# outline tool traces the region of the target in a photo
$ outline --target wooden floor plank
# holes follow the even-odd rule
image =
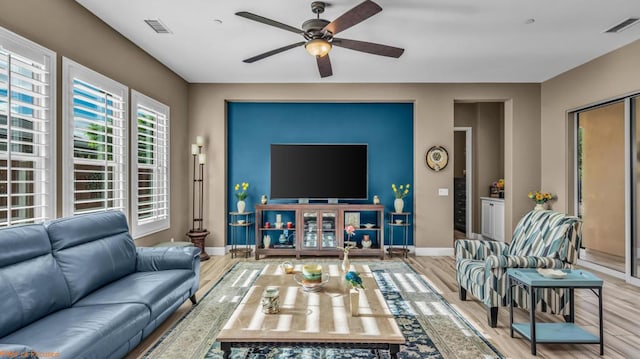
[[[630,358],[639,357],[638,350],[640,346],[640,309],[638,305],[640,294],[640,288],[630,285],[619,279],[599,273],[593,272],[605,281],[603,294],[605,329],[605,356],[599,356],[599,346],[591,344],[581,345],[537,344],[537,358],[558,358],[564,359],[591,358]],[[455,273],[455,259],[451,257],[410,257],[406,261],[421,275],[460,313],[481,333],[508,358],[536,358],[530,354],[530,343],[520,337],[511,338],[508,327],[509,320],[507,308],[500,308],[499,313],[498,328],[491,328],[487,325],[486,310],[483,304],[469,294],[466,301],[459,301]],[[228,256],[212,256],[210,260],[201,263],[200,287],[196,297],[201,298],[232,265],[239,261],[250,261],[254,259],[232,259]],[[597,297],[588,290],[576,290],[576,313],[577,323],[585,326],[587,330],[597,334]],[[140,357],[170,328],[190,310],[191,304],[187,301],[157,329],[126,357],[131,359]],[[540,313],[536,320],[558,322],[562,321],[560,317]],[[516,310],[516,314],[524,321],[527,315],[524,311]]]

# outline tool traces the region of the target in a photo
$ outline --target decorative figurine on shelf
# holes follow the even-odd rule
[[[372,244],[372,242],[369,234],[364,234],[361,243],[363,248],[370,248]]]
[[[374,195],[373,200],[373,204],[378,205],[380,204],[380,199],[378,195]]]
[[[268,200],[267,196],[263,194],[261,197],[261,203],[264,204],[262,205],[267,204]]]

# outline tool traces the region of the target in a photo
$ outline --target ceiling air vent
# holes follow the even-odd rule
[[[144,20],[156,33],[161,34],[171,34],[172,32],[158,19],[150,19],[148,20]]]
[[[640,18],[636,17],[632,17],[624,20],[610,28],[606,30],[605,29],[605,33],[618,33],[623,31],[627,29],[638,22]]]

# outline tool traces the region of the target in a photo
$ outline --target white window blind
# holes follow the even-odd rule
[[[169,177],[169,156],[170,152],[169,143],[169,107],[134,90],[131,94],[132,108],[131,117],[132,121],[131,152],[132,172],[131,184],[132,188],[131,204],[132,212],[132,236],[136,238],[169,228],[169,200],[170,196]]]
[[[29,223],[37,223],[55,217],[55,53],[0,27],[0,227]]]
[[[71,215],[117,209],[126,213],[126,198],[127,194],[126,179],[127,161],[126,150],[127,96],[128,88],[106,77],[68,59],[63,57],[63,85],[64,139],[63,156],[65,163],[63,193],[64,197],[63,208],[64,215]]]

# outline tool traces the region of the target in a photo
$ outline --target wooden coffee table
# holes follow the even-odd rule
[[[366,291],[360,291],[360,310],[358,316],[350,316],[348,288],[337,265],[328,266],[331,278],[321,292],[307,293],[295,282],[292,274],[284,274],[277,265],[268,265],[247,293],[216,338],[220,343],[225,359],[229,357],[233,347],[317,347],[353,349],[388,350],[392,358],[396,358],[400,345],[405,343],[405,339],[386,303],[368,267],[360,265],[351,266],[361,274]],[[266,314],[262,313],[261,298],[265,287],[278,287],[280,292],[280,314]],[[302,269],[299,263],[295,271]]]

